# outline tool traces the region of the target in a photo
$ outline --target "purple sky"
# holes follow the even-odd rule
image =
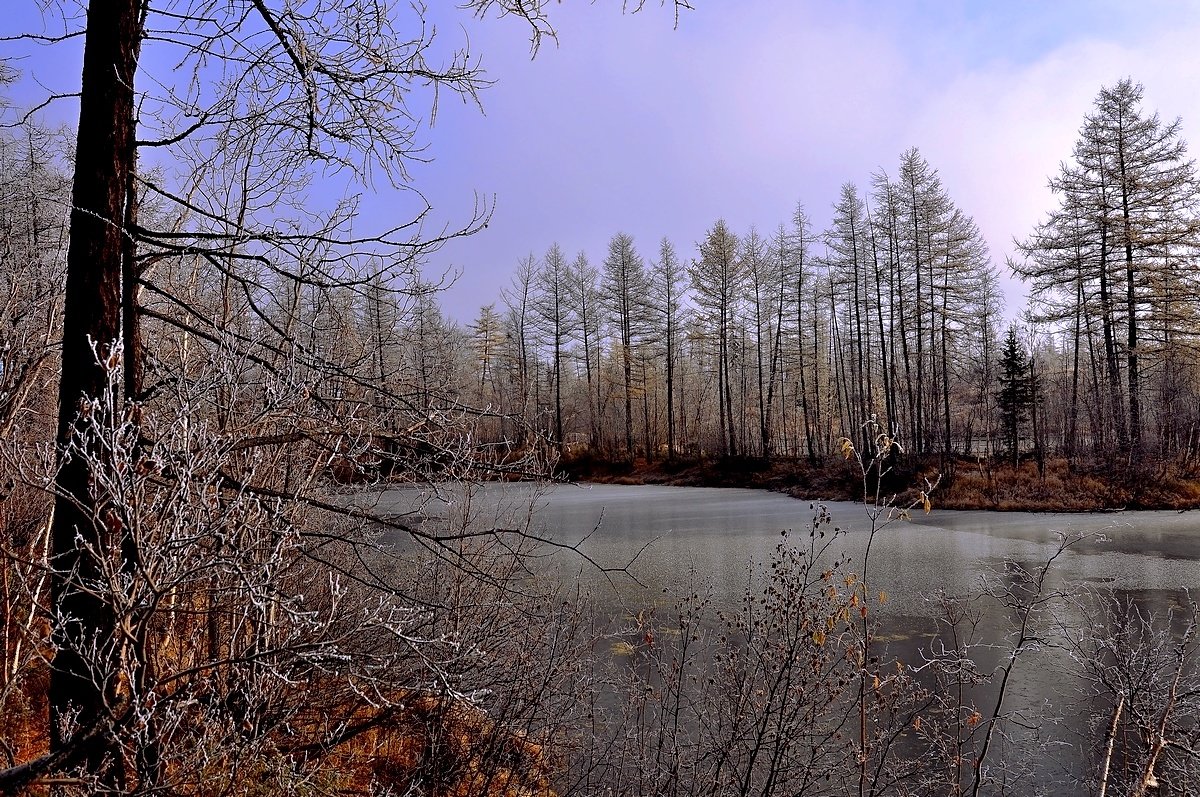
[[[452,100],[443,102],[435,127],[425,133],[433,163],[413,167],[415,184],[433,204],[436,218],[452,223],[468,217],[476,191],[497,197],[496,215],[487,231],[445,247],[428,265],[432,274],[454,267],[463,274],[442,300],[450,315],[468,322],[481,305],[495,300],[520,257],[558,241],[570,255],[582,248],[598,263],[612,234],[627,231],[648,258],[665,234],[687,258],[712,222],[723,216],[738,233],[755,223],[766,234],[802,201],[819,229],[824,226],[841,182],[866,185],[873,169],[894,172],[901,151],[915,145],[940,173],[951,197],[980,224],[1001,267],[1014,235],[1024,236],[1053,203],[1044,182],[1068,156],[1084,115],[1100,87],[1128,75],[1146,85],[1145,108],[1184,120],[1184,136],[1200,143],[1200,60],[1192,55],[1200,34],[1200,6],[1163,1],[847,2],[697,0],[673,30],[673,16],[650,0],[642,14],[622,15],[617,0],[549,4],[559,36],[530,61],[527,32],[516,20],[474,20],[443,0],[434,0],[436,23],[447,42],[467,36],[497,84],[483,94],[485,114]],[[78,55],[39,51],[17,65],[54,89],[70,89],[78,77]],[[383,192],[365,199],[363,225],[386,224],[404,200]],[[0,36],[27,28],[38,15],[36,0],[6,0],[18,8],[0,19]],[[1010,315],[1019,311],[1023,292],[1009,280]],[[28,80],[13,93],[22,102],[41,90]],[[73,111],[65,102],[52,112],[69,118]]]

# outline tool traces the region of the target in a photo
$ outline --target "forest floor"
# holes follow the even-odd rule
[[[1174,466],[1145,464],[1138,467],[1098,468],[1069,467],[1066,459],[1047,459],[1042,469],[1031,459],[1016,466],[960,457],[943,473],[940,461],[898,464],[885,481],[881,494],[902,505],[911,502],[928,481],[938,483],[931,496],[934,505],[943,509],[1055,512],[1094,512],[1127,509],[1200,509],[1200,475],[1180,473]],[[834,455],[811,464],[807,459],[735,457],[697,460],[615,461],[585,455],[560,462],[559,472],[569,480],[615,484],[762,488],[809,500],[863,501],[863,481],[856,462]]]

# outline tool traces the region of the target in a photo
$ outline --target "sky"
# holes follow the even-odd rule
[[[467,324],[484,304],[496,301],[520,259],[558,242],[568,254],[583,250],[598,264],[609,240],[618,231],[629,233],[648,260],[666,235],[687,259],[715,220],[722,217],[739,233],[755,225],[766,235],[802,202],[818,230],[823,228],[843,182],[865,188],[878,168],[894,174],[901,152],[915,145],[939,173],[950,196],[982,229],[1001,274],[1014,237],[1024,237],[1054,204],[1045,181],[1069,155],[1085,115],[1101,87],[1128,76],[1145,85],[1144,108],[1167,119],[1182,117],[1184,138],[1200,139],[1200,59],[1192,56],[1200,34],[1200,4],[1157,1],[1080,0],[979,2],[919,1],[698,0],[678,18],[652,0],[638,14],[622,13],[619,0],[564,0],[547,9],[558,36],[531,58],[527,30],[519,20],[470,17],[449,0],[431,0],[429,16],[446,44],[468,41],[495,83],[482,94],[482,110],[443,96],[435,123],[420,130],[431,162],[412,166],[413,186],[431,202],[433,224],[467,220],[477,194],[495,198],[495,213],[486,231],[448,245],[431,257],[426,271],[459,275],[441,299],[448,314]],[[79,56],[68,48],[21,52],[22,85],[9,90],[15,102],[27,102],[49,90],[70,90],[78,80]],[[360,230],[399,221],[411,202],[377,186],[364,189]],[[0,18],[0,36],[40,26],[38,0],[4,0],[17,6]],[[1012,318],[1026,301],[1019,283],[1003,280]],[[46,110],[51,119],[69,120],[73,111],[68,100]],[[0,55],[16,54],[15,46],[0,42]]]

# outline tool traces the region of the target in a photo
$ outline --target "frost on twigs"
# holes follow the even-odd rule
[[[550,589],[530,582],[519,545],[460,535],[455,558],[402,556],[354,513],[300,499],[328,490],[328,474],[296,443],[269,445],[264,434],[220,428],[201,406],[209,386],[194,394],[184,382],[151,413],[119,399],[120,361],[106,362],[109,387],[83,407],[62,457],[88,464],[88,531],[76,536],[83,564],[66,583],[96,599],[104,617],[84,635],[72,616],[56,616],[55,655],[77,658],[104,697],[99,720],[64,714],[62,738],[84,739],[98,733],[112,739],[121,757],[105,765],[120,771],[119,782],[149,792],[204,794],[235,792],[252,780],[273,793],[366,793],[373,783],[399,788],[437,773],[448,787],[494,778],[509,785],[498,793],[545,794],[550,754],[545,733],[572,693],[555,685],[573,665],[574,622]],[[92,794],[111,788],[112,779],[68,764],[47,769],[45,775]],[[272,384],[264,420],[274,406],[294,406],[305,399],[295,383]],[[218,369],[192,373],[191,386],[222,377]]]

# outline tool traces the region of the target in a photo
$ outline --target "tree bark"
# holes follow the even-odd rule
[[[102,395],[108,382],[106,361],[120,356],[123,242],[134,150],[134,80],[139,52],[140,28],[138,0],[92,1],[87,15],[64,305],[64,323],[57,435],[59,457],[52,539],[54,640],[57,650],[49,686],[51,753],[79,745],[72,757],[113,786],[120,782],[114,765],[117,752],[108,733],[88,734],[105,721],[106,696],[115,686],[97,677],[82,652],[96,642],[102,650],[113,642],[113,606],[80,586],[100,574],[95,552],[108,532],[103,523],[103,509],[89,487],[89,464],[81,457],[64,455],[82,404]],[[73,715],[75,731],[63,725]]]

